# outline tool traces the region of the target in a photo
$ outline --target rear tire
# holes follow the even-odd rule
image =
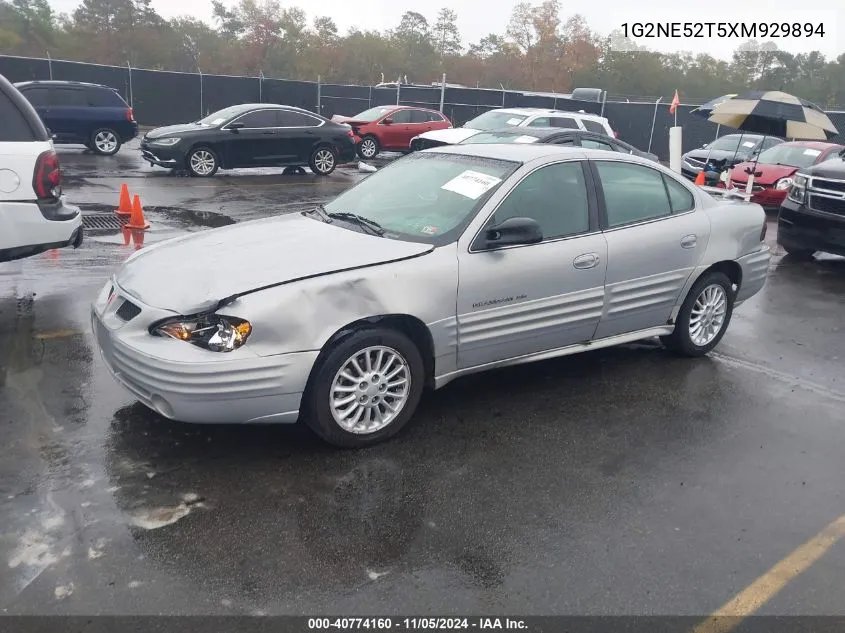
[[[380,443],[395,435],[408,423],[418,406],[424,387],[424,363],[418,348],[406,335],[388,328],[364,328],[354,332],[334,345],[315,369],[303,398],[303,416],[306,423],[318,436],[328,443],[341,448],[360,448]],[[366,354],[369,354],[371,365],[367,366]]]
[[[373,136],[369,135],[362,138],[357,148],[358,155],[363,159],[367,160],[375,158],[380,153],[379,141]]]
[[[678,314],[674,331],[671,335],[660,338],[666,348],[683,356],[696,357],[704,356],[717,346],[726,331],[731,319],[735,297],[732,282],[724,273],[713,271],[702,275],[691,288]]]
[[[99,155],[107,156],[111,156],[117,153],[121,146],[121,142],[117,133],[113,130],[109,128],[100,128],[92,132],[88,146],[92,151]]]
[[[309,160],[309,167],[313,173],[322,176],[328,176],[336,169],[338,157],[337,153],[333,148],[326,146],[320,146],[314,150]]]

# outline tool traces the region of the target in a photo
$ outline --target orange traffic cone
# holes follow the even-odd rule
[[[705,177],[704,172],[705,171],[701,170],[696,177],[695,180],[694,184],[697,185],[705,185],[706,181]]]
[[[134,197],[131,212],[130,222],[126,225],[128,229],[144,230],[148,229],[150,226],[145,219],[139,196],[136,194]]]
[[[119,201],[119,205],[115,211],[116,215],[123,215],[128,216],[132,214],[132,208],[129,191],[127,185],[122,183]]]

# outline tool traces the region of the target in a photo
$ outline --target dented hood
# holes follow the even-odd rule
[[[128,260],[114,278],[122,289],[148,305],[182,314],[189,314],[211,309],[222,299],[257,289],[309,277],[414,257],[434,250],[432,245],[397,240],[365,234],[343,226],[337,220],[332,224],[297,213],[247,222],[180,237],[146,247]]]

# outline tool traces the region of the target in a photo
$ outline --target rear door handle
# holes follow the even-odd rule
[[[588,269],[593,268],[601,262],[600,257],[594,253],[587,253],[589,254],[584,254],[574,259],[573,264],[576,269]]]
[[[688,249],[695,248],[697,244],[697,235],[689,235],[682,238],[681,243],[681,247]]]

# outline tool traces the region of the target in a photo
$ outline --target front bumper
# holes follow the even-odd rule
[[[845,256],[845,215],[828,214],[810,210],[804,205],[786,199],[780,209],[778,223],[777,242],[782,246],[796,250],[819,251]]]
[[[146,142],[142,142],[140,148],[143,159],[152,165],[168,168],[177,168],[184,164],[182,153],[175,149],[176,146],[159,146]]]
[[[297,421],[303,392],[318,352],[301,352],[268,356],[258,356],[250,352],[247,345],[231,353],[210,352],[180,341],[150,335],[147,329],[151,323],[170,313],[150,307],[127,295],[110,281],[92,306],[91,320],[97,346],[106,365],[113,377],[143,404],[168,419],[191,423],[291,423]],[[127,299],[141,311],[127,321],[118,316],[118,310]],[[115,287],[114,297],[109,301],[109,288]]]

